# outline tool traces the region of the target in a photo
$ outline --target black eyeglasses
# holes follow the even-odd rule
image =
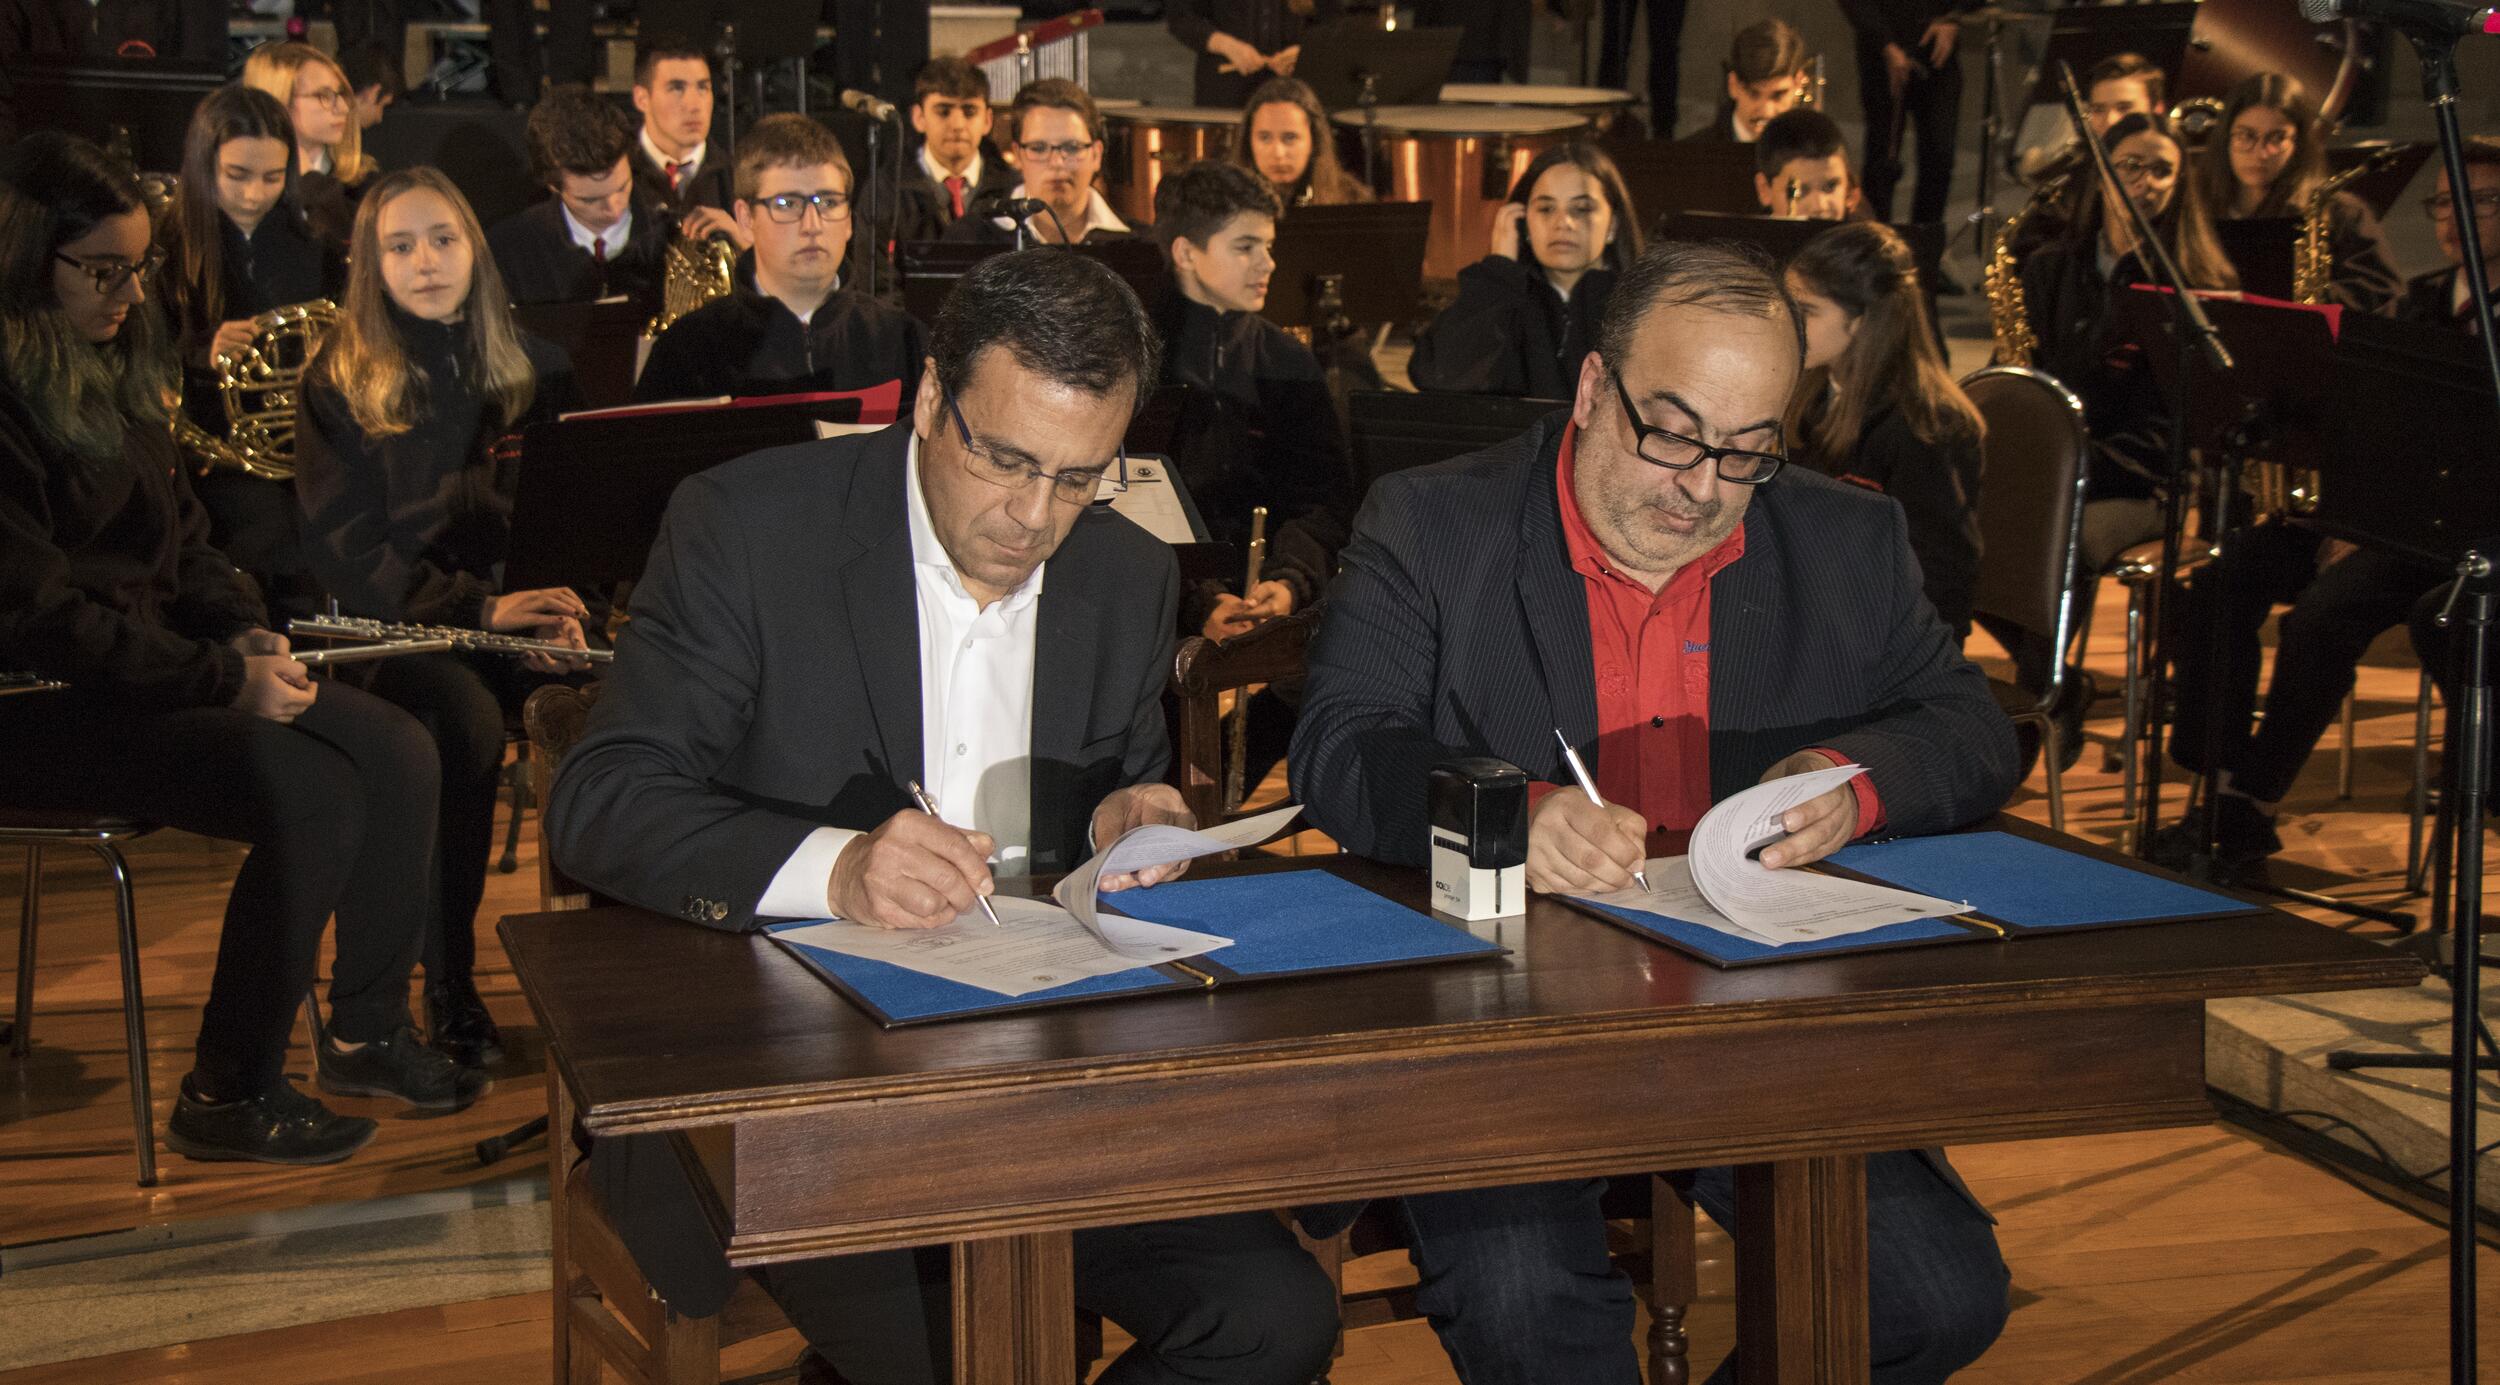
[[[850,214],[848,194],[833,192],[819,192],[811,194],[787,193],[757,200],[757,204],[772,221],[786,225],[799,223],[809,209],[813,209],[823,221],[829,223],[847,218]]]
[[[1128,464],[1124,444],[1117,450],[1114,461],[1101,467],[1047,472],[1032,463],[1001,458],[975,442],[955,396],[941,386],[941,391],[968,457],[966,469],[977,479],[1010,491],[1024,491],[1035,479],[1048,481],[1052,500],[1077,508],[1089,504],[1099,495],[1116,495],[1129,489]]]
[[[56,252],[55,258],[87,275],[94,285],[99,296],[109,296],[118,290],[134,276],[153,276],[164,264],[166,257],[163,249],[152,246],[138,262],[117,260],[98,262],[85,261],[63,252]]]
[[[1620,404],[1636,437],[1636,452],[1646,463],[1681,472],[1707,461],[1714,462],[1718,479],[1737,485],[1758,485],[1771,480],[1789,459],[1783,453],[1711,446],[1699,440],[1644,423],[1619,372],[1613,377]]]
[[[1017,147],[1025,159],[1037,164],[1052,164],[1073,165],[1095,146],[1093,141],[1077,141],[1055,142],[1034,141],[1018,143]]]
[[[2423,198],[2422,204],[2427,214],[2434,218],[2446,218],[2454,216],[2454,197],[2450,192],[2443,190]],[[2500,213],[2500,190],[2478,189],[2469,194],[2478,215]]]
[[[2112,167],[2121,179],[2129,179],[2143,177],[2158,181],[2174,177],[2178,170],[2177,165],[2167,160],[2145,159],[2130,156],[2112,159]]]

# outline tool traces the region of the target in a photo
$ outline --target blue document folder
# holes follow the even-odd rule
[[[886,1027],[986,1014],[1008,1013],[1109,997],[1204,989],[1249,981],[1502,955],[1506,949],[1321,870],[1303,869],[1182,880],[1102,897],[1104,905],[1133,918],[1232,937],[1234,945],[1187,961],[1186,966],[1152,965],[1014,997],[875,961],[827,951],[778,936],[807,922],[768,926],[765,933]]]
[[[1991,940],[2061,930],[2197,920],[2262,911],[2235,897],[2128,863],[2110,861],[2013,833],[1985,830],[1847,847],[1823,863],[1838,873],[1928,895],[1969,902],[1966,914],[1894,924],[1848,936],[1775,946],[1657,914],[1570,901],[1579,908],[1718,966],[1729,967],[1931,944]]]

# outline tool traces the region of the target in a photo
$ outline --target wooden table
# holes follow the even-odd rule
[[[713,1194],[713,1220],[735,1265],[931,1243],[953,1243],[957,1382],[1063,1385],[1072,1378],[1070,1232],[1077,1228],[1358,1197],[1721,1164],[1739,1165],[1739,1339],[1746,1382],[1863,1382],[1866,1378],[1864,1155],[1911,1147],[2205,1123],[2204,1003],[2211,998],[2410,985],[2424,974],[2416,961],[2283,913],[1915,949],[1725,972],[1541,898],[1520,918],[1474,926],[1514,951],[1502,958],[1082,1005],[886,1032],[768,942],[622,907],[506,918],[501,934],[548,1038],[552,1092],[592,1134],[671,1131]],[[1323,868],[1423,908],[1422,876],[1338,857],[1232,868]],[[2053,840],[2044,830],[2007,819],[1990,825]]]

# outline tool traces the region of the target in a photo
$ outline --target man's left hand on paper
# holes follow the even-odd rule
[[[1758,858],[1765,867],[1776,869],[1800,866],[1822,859],[1848,843],[1858,834],[1858,802],[1855,790],[1845,784],[1793,808],[1783,815],[1781,825],[1788,835],[1763,850]],[[1834,759],[1815,751],[1801,751],[1782,759],[1764,773],[1759,782],[1834,769]]]
[[[1198,824],[1176,789],[1161,783],[1135,785],[1112,792],[1096,809],[1092,821],[1092,840],[1098,848],[1107,847],[1132,828],[1156,823],[1194,829]],[[1106,874],[1097,881],[1097,888],[1104,892],[1154,885],[1183,875],[1188,863],[1179,861],[1132,873]]]

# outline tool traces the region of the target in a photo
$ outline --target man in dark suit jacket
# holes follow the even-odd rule
[[[583,86],[552,89],[531,111],[526,128],[533,169],[549,195],[536,204],[497,223],[488,233],[489,246],[513,304],[520,305],[592,301],[621,294],[654,311],[660,306],[667,244],[671,233],[665,212],[636,195],[628,161],[634,134],[620,109]]]
[[[946,305],[908,427],[760,453],[690,479],[671,501],[604,696],[553,788],[546,826],[563,869],[600,891],[710,927],[747,931],[765,917],[839,917],[883,927],[931,927],[956,919],[1000,870],[1061,873],[1132,825],[1191,821],[1175,790],[1159,782],[1170,752],[1160,709],[1175,620],[1177,565],[1169,550],[1116,514],[1087,504],[1155,370],[1152,330],[1132,292],[1088,259],[1045,250],[990,259],[959,283]],[[1076,1299],[1140,1339],[1108,1379],[1304,1385],[1326,1364],[1335,1336],[1334,1288],[1275,1217],[1257,1212],[1076,1233]],[[808,1261],[758,1272],[818,1354],[853,1383],[946,1380],[944,1257],[892,1252]],[[678,1312],[714,1312],[736,1284],[672,1150],[658,1138],[595,1141],[591,1174],[636,1261]],[[904,785],[915,779],[931,788],[948,821],[916,811]]]
[[[1356,853],[1405,865],[1426,862],[1428,771],[1446,758],[1491,754],[1524,768],[1532,780],[1527,883],[1536,890],[1590,892],[1629,886],[1634,865],[1673,846],[1713,801],[1760,781],[1854,762],[1868,773],[1790,813],[1764,864],[1802,866],[1867,833],[1912,834],[1955,828],[2000,806],[2016,783],[2013,731],[1923,595],[1899,508],[1886,498],[1772,461],[1802,358],[1802,332],[1775,270],[1738,248],[1671,244],[1654,249],[1623,276],[1580,377],[1574,409],[1493,450],[1380,480],[1359,516],[1310,659],[1305,705],[1290,758],[1293,786],[1315,825]],[[1608,1269],[1594,1181],[1403,1198],[1401,1205],[1423,1273],[1419,1301],[1476,1385],[1634,1385],[1631,1289]],[[1870,1159],[1871,1336],[1877,1385],[1941,1380],[1982,1352],[2004,1322],[2006,1276],[1988,1220],[1936,1152]],[[1729,1170],[1692,1174],[1693,1194],[1715,1218],[1735,1215]],[[1604,806],[1574,788],[1553,736],[1557,729],[1589,758]]]

